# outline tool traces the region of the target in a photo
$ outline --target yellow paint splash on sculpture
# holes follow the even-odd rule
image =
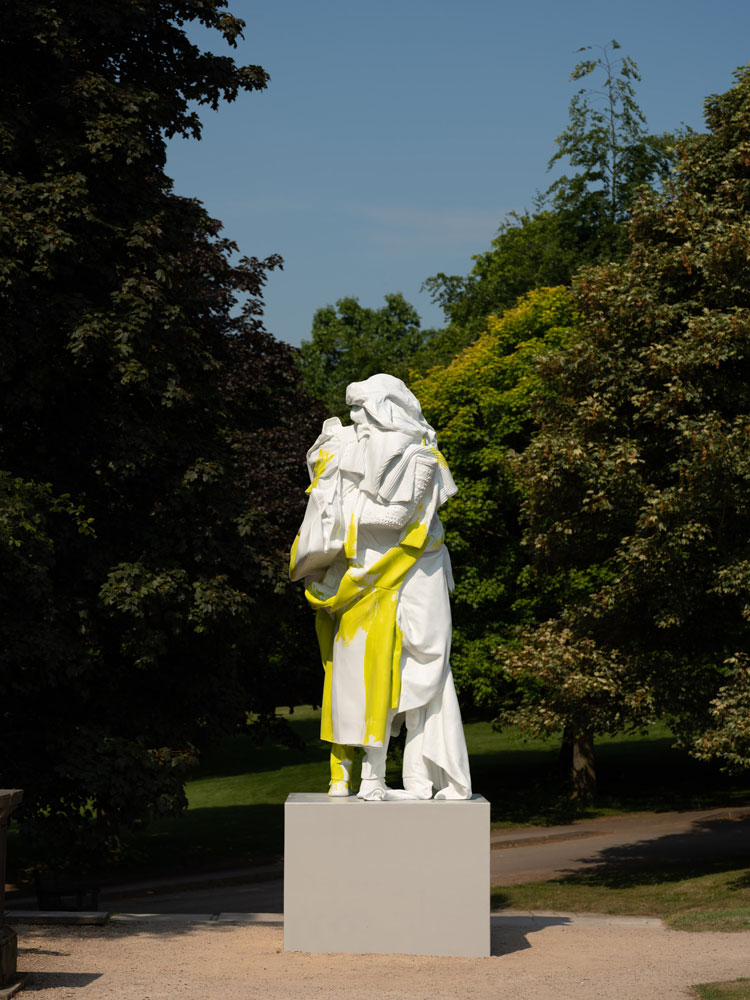
[[[348,785],[351,779],[351,774],[354,754],[351,747],[340,744],[334,743],[331,748],[330,759],[330,766],[331,782],[343,782]]]
[[[316,459],[314,466],[312,482],[305,492],[309,494],[313,489],[317,487],[320,479],[324,473],[328,465],[334,456],[334,452],[328,452],[320,450]]]
[[[357,550],[357,526],[354,515],[352,513],[346,533],[344,548],[344,553],[348,559],[355,559]]]
[[[332,723],[332,672],[333,646],[335,635],[335,621],[331,614],[321,608],[316,614],[315,625],[324,671],[324,682],[321,709],[321,739],[333,743],[334,741]],[[312,605],[310,590],[308,586],[306,594],[308,600]]]
[[[391,548],[366,572],[357,567],[351,567],[344,576],[336,594],[324,600],[310,587],[306,588],[307,601],[317,610],[316,627],[325,674],[321,721],[321,738],[333,743],[331,692],[334,643],[350,644],[356,635],[363,631],[365,636],[364,663],[365,713],[362,736],[362,745],[382,745],[385,741],[389,711],[398,707],[401,686],[400,665],[402,646],[402,635],[396,620],[399,590],[407,574],[420,557],[427,541],[427,526],[416,523],[400,544]]]
[[[434,447],[429,448],[435,455],[437,459],[439,467],[443,471],[448,471],[448,466],[446,461],[444,457],[440,451]]]
[[[295,538],[292,546],[290,554],[289,571],[290,575],[293,574],[297,564],[297,556],[300,539],[300,534],[298,533]]]
[[[424,521],[416,520],[405,527],[402,544],[412,547],[423,547],[427,540],[428,530],[428,526]]]

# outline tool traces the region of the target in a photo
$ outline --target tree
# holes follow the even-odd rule
[[[344,391],[350,382],[363,380],[380,371],[407,378],[410,360],[423,344],[427,335],[420,330],[420,318],[415,308],[408,303],[400,293],[385,295],[386,305],[377,310],[361,306],[356,298],[347,297],[316,311],[313,319],[311,339],[301,343],[300,365],[305,386],[312,395],[324,401],[331,413],[344,417],[348,414]]]
[[[621,258],[627,250],[626,223],[639,188],[665,178],[671,169],[674,136],[647,134],[645,116],[636,101],[634,83],[641,80],[636,63],[629,57],[612,58],[621,47],[615,39],[606,46],[585,46],[578,52],[590,52],[597,47],[601,54],[595,58],[586,58],[576,65],[571,75],[571,81],[582,81],[600,71],[603,75],[601,89],[580,88],[570,102],[568,125],[555,141],[557,149],[549,163],[550,170],[558,161],[565,160],[578,171],[571,176],[563,175],[554,182],[542,198],[563,216],[565,225],[573,228],[576,245],[583,251],[588,263]]]
[[[545,580],[579,580],[578,591],[559,587],[556,620],[528,640],[514,666],[529,678],[529,711],[548,712],[549,698],[534,687],[540,637],[557,636],[558,692],[577,673],[593,683],[602,662],[616,663],[618,695],[597,727],[614,733],[636,721],[640,691],[642,718],[658,712],[695,753],[735,768],[750,765],[745,711],[750,699],[747,665],[750,598],[750,448],[750,226],[750,69],[741,69],[730,92],[706,100],[707,133],[682,139],[677,170],[661,192],[641,191],[630,228],[632,248],[626,259],[582,272],[575,297],[583,317],[581,332],[565,353],[546,361],[542,429],[525,453],[522,464],[528,481],[525,514],[537,571]],[[566,642],[583,651],[570,671],[562,653]],[[595,718],[595,705],[577,680],[583,707]]]
[[[80,834],[91,857],[93,827],[111,846],[120,827],[184,805],[183,781],[197,748],[231,728],[250,711],[265,717],[290,694],[284,671],[305,698],[306,663],[283,653],[281,633],[270,625],[278,608],[300,606],[285,590],[281,553],[301,513],[303,455],[318,416],[298,384],[293,351],[265,333],[260,319],[262,283],[281,258],[229,260],[236,249],[198,202],[174,196],[165,168],[167,136],[201,136],[195,103],[212,106],[267,85],[264,70],[205,52],[189,42],[182,25],[195,20],[234,45],[244,23],[224,12],[224,0],[57,1],[54,6],[16,0],[7,6],[0,50],[0,384],[0,530],[3,585],[0,595],[0,782],[25,788],[23,816],[69,842]]]
[[[451,325],[463,331],[463,338],[455,337],[465,346],[481,332],[486,316],[510,307],[520,295],[536,287],[569,284],[577,269],[605,260],[622,258],[627,249],[627,221],[636,193],[642,185],[659,184],[673,165],[673,136],[647,134],[645,116],[636,101],[634,84],[641,79],[635,62],[628,57],[611,58],[621,46],[614,40],[594,59],[585,59],[574,68],[570,78],[577,82],[601,71],[604,77],[600,90],[580,88],[570,101],[568,125],[555,141],[557,148],[549,163],[549,169],[566,159],[576,173],[559,177],[547,191],[536,197],[533,212],[511,213],[501,225],[488,251],[474,256],[475,265],[467,277],[439,274],[426,280],[425,286],[444,310]]]
[[[576,268],[591,261],[581,254],[575,244],[574,232],[560,213],[541,209],[534,212],[510,213],[500,226],[488,250],[473,257],[475,263],[470,274],[464,278],[439,274],[427,279],[424,284],[449,319],[449,329],[455,330],[454,337],[461,348],[469,345],[483,330],[488,316],[512,307],[520,296],[535,288],[568,284]]]
[[[534,427],[531,403],[541,386],[536,371],[539,357],[566,344],[577,321],[568,294],[564,287],[532,291],[499,317],[489,316],[485,332],[446,367],[437,367],[411,381],[426,416],[438,432],[438,439],[458,486],[458,495],[441,511],[454,568],[454,673],[464,704],[496,715],[504,705],[508,687],[502,667],[492,655],[497,646],[512,641],[515,627],[535,620],[537,596],[524,587],[524,568],[528,560],[521,547],[519,482],[514,473],[515,456],[527,446]]]

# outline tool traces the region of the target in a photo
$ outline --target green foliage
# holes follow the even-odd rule
[[[695,755],[701,759],[721,761],[729,771],[740,771],[750,766],[750,657],[744,653],[728,658],[726,662],[729,671],[710,706],[710,719],[707,729],[696,738],[693,744]]]
[[[537,570],[545,579],[575,571],[589,574],[590,589],[573,599],[563,593],[558,620],[578,638],[594,641],[600,657],[616,656],[629,678],[628,690],[648,689],[643,705],[667,717],[685,742],[697,739],[696,750],[736,768],[750,766],[747,730],[750,498],[750,269],[748,213],[750,201],[750,70],[739,70],[735,88],[706,102],[707,134],[687,137],[679,145],[679,168],[661,192],[642,192],[631,223],[632,253],[623,261],[582,272],[576,297],[583,316],[582,332],[565,354],[549,360],[544,371],[547,394],[542,430],[523,457],[528,487],[525,511]],[[537,672],[536,647],[529,643],[524,657],[530,678]],[[593,674],[598,658],[593,656],[583,668]]]
[[[211,106],[267,84],[264,70],[201,51],[185,36],[184,23],[196,21],[234,44],[243,24],[225,12],[223,0],[194,2],[62,0],[53,7],[16,1],[7,5],[0,56],[0,450],[0,542],[0,783],[26,790],[20,819],[63,831],[115,844],[119,825],[181,807],[185,767],[199,747],[242,720],[247,709],[263,714],[305,687],[313,659],[282,658],[279,635],[270,624],[281,607],[289,631],[301,613],[299,600],[286,589],[282,556],[298,522],[305,446],[319,417],[299,387],[293,351],[270,337],[259,322],[265,274],[281,259],[230,261],[236,249],[197,201],[176,197],[164,172],[166,136],[201,134],[195,103]]]
[[[488,250],[473,257],[475,263],[470,274],[464,278],[440,273],[426,280],[424,286],[443,309],[450,322],[448,328],[459,349],[469,345],[484,328],[487,316],[511,307],[519,297],[533,288],[568,284],[578,267],[592,260],[576,246],[575,229],[561,213],[541,209],[534,212],[510,213],[501,225]]]
[[[668,174],[674,159],[674,137],[648,135],[644,115],[636,102],[634,84],[641,80],[635,62],[627,56],[613,61],[612,54],[621,47],[613,40],[596,59],[585,59],[574,68],[571,79],[578,82],[600,72],[603,76],[600,90],[579,89],[570,102],[568,125],[555,141],[557,149],[548,166],[565,159],[576,172],[559,177],[536,201],[534,212],[511,213],[501,225],[488,251],[474,256],[472,273],[465,277],[439,274],[425,281],[425,286],[447,314],[453,339],[464,347],[482,331],[486,316],[511,306],[520,295],[536,287],[568,284],[580,267],[611,259],[620,259],[627,251],[626,223],[640,186],[657,183]]]
[[[424,342],[426,334],[420,330],[420,320],[417,311],[398,293],[385,296],[386,305],[377,310],[361,306],[356,298],[343,298],[334,306],[330,305],[315,311],[310,341],[302,341],[299,361],[305,386],[312,395],[324,401],[332,414],[345,418],[348,414],[344,391],[349,383],[363,380],[376,373],[384,371],[406,379],[410,362]]]
[[[557,149],[549,164],[550,168],[563,159],[578,170],[571,176],[563,175],[554,182],[543,197],[575,233],[574,242],[588,262],[620,258],[627,249],[625,225],[639,189],[667,176],[672,165],[674,136],[650,136],[646,129],[646,119],[635,98],[634,84],[641,80],[636,63],[630,57],[612,58],[621,46],[613,39],[608,46],[598,47],[601,54],[595,58],[586,58],[576,65],[571,75],[571,81],[585,80],[597,73],[603,77],[600,89],[580,88],[570,102],[568,124],[555,141]],[[592,45],[578,51],[591,53]]]
[[[536,370],[539,357],[566,344],[577,319],[565,288],[532,291],[501,316],[488,318],[486,331],[446,367],[437,367],[411,383],[428,420],[432,423],[460,491],[441,512],[455,575],[454,671],[465,702],[473,699],[483,707],[495,706],[503,690],[502,672],[494,666],[490,653],[514,625],[534,619],[534,596],[524,592],[519,576],[525,563],[518,518],[521,495],[513,470],[514,457],[528,444],[534,425],[530,407],[541,386]]]
[[[616,732],[644,727],[644,716],[651,707],[650,693],[629,671],[628,666],[613,649],[602,650],[589,638],[582,638],[553,622],[547,622],[526,633],[524,647],[516,650],[512,646],[503,650],[503,668],[515,686],[513,699],[509,699],[504,718],[531,736],[541,737],[557,733],[566,728],[573,734]]]

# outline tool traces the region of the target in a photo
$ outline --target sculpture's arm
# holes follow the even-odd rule
[[[289,572],[293,581],[305,577],[321,576],[343,548],[345,531],[342,512],[339,467],[341,444],[337,431],[341,429],[340,421],[327,420],[323,427],[323,433],[308,454],[308,463],[311,479],[307,492],[309,497],[304,519],[291,550]]]

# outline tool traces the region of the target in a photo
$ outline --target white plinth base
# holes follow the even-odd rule
[[[364,802],[355,798],[331,798],[323,793],[294,793],[287,798],[285,808],[284,950],[324,953],[391,953],[483,957],[490,955],[489,890],[489,802],[478,794],[465,801],[414,801]]]

